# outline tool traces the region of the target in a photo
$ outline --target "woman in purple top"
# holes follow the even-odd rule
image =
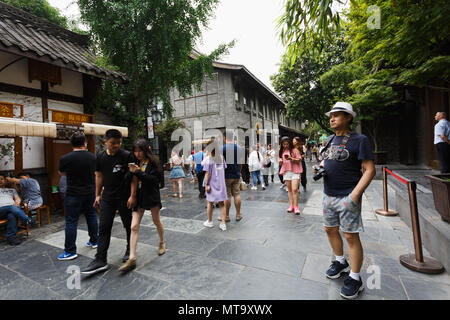
[[[226,164],[222,155],[220,154],[218,158],[221,159],[217,163],[214,161],[215,155],[215,149],[213,149],[211,153],[207,158],[202,169],[205,171],[205,183],[206,199],[208,203],[207,212],[208,216],[208,220],[204,222],[204,226],[209,227],[213,227],[214,225],[212,221],[212,214],[215,202],[219,203],[220,210],[221,222],[219,227],[222,231],[226,231],[226,212],[224,202],[227,198],[227,192],[225,180],[225,174]]]

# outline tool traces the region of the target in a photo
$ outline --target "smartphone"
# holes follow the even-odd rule
[[[289,157],[289,155],[285,154],[287,155],[284,155],[284,157],[287,161]]]

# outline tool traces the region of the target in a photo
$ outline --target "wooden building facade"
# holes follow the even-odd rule
[[[95,66],[95,56],[88,50],[88,37],[67,30],[13,7],[0,2],[0,120],[4,120],[0,123],[0,171],[10,173],[25,170],[32,173],[39,180],[45,204],[49,203],[52,209],[57,209],[62,205],[54,198],[60,178],[57,172],[60,157],[72,150],[69,139],[73,131],[84,130],[89,136],[89,151],[96,152],[94,135],[102,135],[108,126],[95,126],[97,116],[104,118],[93,110],[92,101],[99,92],[102,79],[108,79],[122,83],[127,80],[123,74]],[[86,132],[84,123],[94,125]],[[106,119],[102,119],[101,123],[108,124]],[[127,135],[126,128],[120,128]]]

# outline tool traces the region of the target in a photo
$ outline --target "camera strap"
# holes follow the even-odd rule
[[[350,137],[351,133],[352,132],[348,132],[344,134],[344,137],[342,141],[336,154],[335,159],[339,159]]]
[[[339,159],[351,135],[351,131],[344,133],[344,137],[339,146],[339,148],[335,156],[335,159]],[[331,139],[330,139],[325,147],[322,151],[321,153],[325,152],[331,144],[334,139],[336,136],[334,133]]]

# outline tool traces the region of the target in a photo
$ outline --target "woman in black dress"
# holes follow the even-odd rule
[[[133,179],[136,179],[138,184],[137,199],[137,204],[133,211],[132,216],[130,243],[130,255],[129,260],[118,270],[125,271],[133,269],[136,265],[136,251],[139,233],[140,224],[145,210],[150,210],[153,221],[157,229],[160,240],[158,254],[161,255],[165,253],[164,228],[160,218],[161,201],[159,188],[163,174],[162,168],[158,160],[153,154],[148,141],[144,139],[138,139],[133,146],[134,155],[137,160],[138,164],[134,163],[129,163],[129,170],[133,175]]]

